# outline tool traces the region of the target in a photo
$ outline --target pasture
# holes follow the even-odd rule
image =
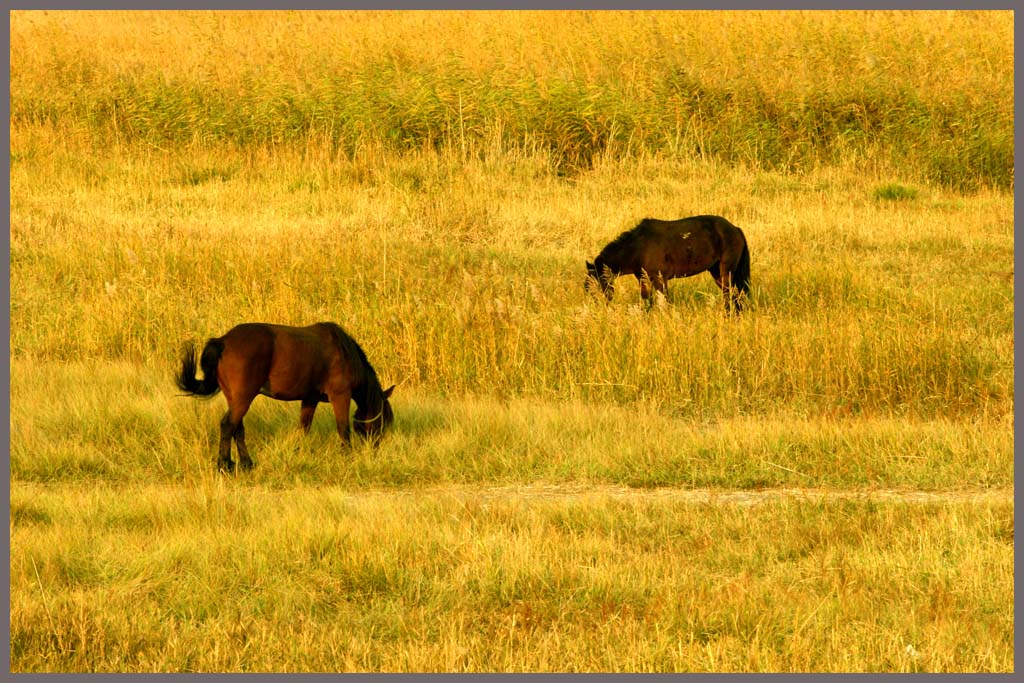
[[[921,13],[383,13],[29,12],[11,13],[10,431],[11,661],[12,671],[1013,671],[1014,297],[1012,13]],[[174,386],[182,349],[250,320],[302,326],[322,320],[337,322],[359,342],[390,395],[395,421],[378,449],[358,438],[343,448],[329,406],[321,404],[308,435],[299,428],[299,404],[256,398],[244,423],[254,470],[228,477],[215,468],[224,397],[195,402]],[[648,311],[632,278],[620,278],[612,303],[585,291],[586,264],[613,238],[645,217],[671,219],[717,213],[742,229],[750,248],[751,290],[740,315],[724,314],[721,292],[708,274],[673,281]],[[981,35],[968,51],[948,35]],[[714,52],[696,36],[721,36]]]

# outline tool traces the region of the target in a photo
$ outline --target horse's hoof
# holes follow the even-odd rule
[[[229,474],[234,474],[235,470],[235,463],[232,461],[228,461],[226,462],[220,462],[218,466],[219,472]]]

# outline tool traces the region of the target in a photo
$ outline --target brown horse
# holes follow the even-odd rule
[[[642,299],[649,302],[653,290],[666,294],[668,280],[678,277],[688,277],[705,271],[709,272],[724,293],[726,310],[740,310],[740,294],[749,293],[750,271],[749,249],[742,230],[722,217],[703,215],[671,221],[645,218],[634,228],[624,232],[604,248],[593,262],[586,262],[588,275],[585,285],[588,291],[596,281],[609,302],[613,295],[615,279],[620,275],[634,274],[640,283]]]
[[[254,467],[246,447],[243,419],[255,397],[260,394],[282,401],[301,401],[300,425],[305,431],[309,430],[318,403],[330,402],[335,415],[338,432],[344,444],[348,442],[350,401],[354,399],[357,406],[354,418],[356,432],[376,442],[394,417],[388,399],[395,386],[383,391],[376,374],[359,345],[338,324],[323,322],[305,327],[295,327],[258,323],[239,324],[222,337],[209,339],[197,361],[205,377],[201,380],[196,378],[197,357],[195,345],[188,344],[184,351],[181,370],[176,379],[178,387],[189,395],[210,397],[223,390],[229,408],[221,422],[219,469],[231,472],[235,469],[230,454],[232,437],[236,444],[242,469]]]

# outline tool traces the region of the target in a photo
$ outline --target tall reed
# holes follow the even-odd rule
[[[1013,185],[1013,20],[1010,12],[526,12],[72,13],[12,13],[11,118],[15,125],[47,122],[101,141],[164,146],[293,145],[319,139],[346,156],[371,143],[395,150],[452,147],[477,157],[489,148],[544,150],[560,173],[572,175],[593,167],[595,159],[657,153],[674,159],[710,159],[789,171],[842,162],[890,166],[910,177],[966,190]]]

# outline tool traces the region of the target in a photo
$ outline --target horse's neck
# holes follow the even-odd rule
[[[618,240],[608,245],[598,256],[595,260],[595,264],[600,272],[604,266],[609,266],[613,271],[618,269],[622,266],[627,250],[626,245],[622,244]]]
[[[355,386],[352,393],[353,398],[358,406],[362,408],[372,409],[374,406],[370,405],[372,397],[380,395],[381,391],[379,385],[371,371],[366,371],[364,375],[363,381]]]
[[[368,394],[368,383],[365,379],[363,382],[353,387],[352,395],[354,400],[358,406],[362,407],[366,406]]]
[[[597,274],[601,278],[619,273],[625,265],[621,256],[621,250],[617,249],[613,252],[606,253],[604,252],[595,259],[594,263]]]

